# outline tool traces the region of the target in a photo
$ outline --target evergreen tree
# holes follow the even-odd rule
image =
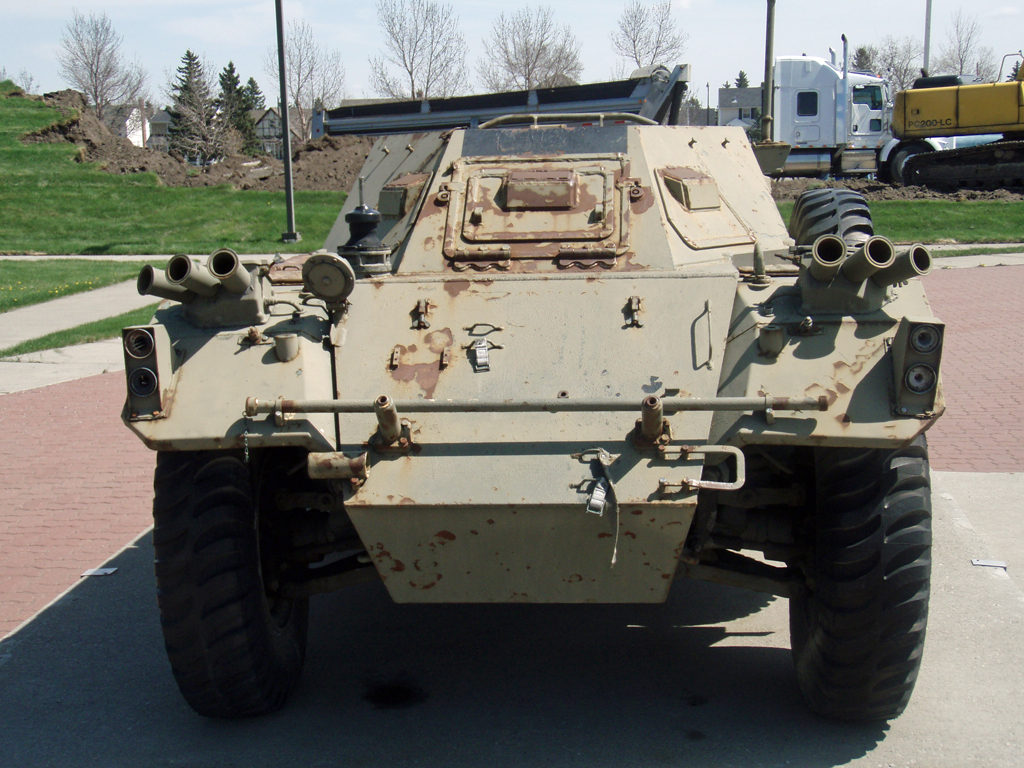
[[[1018,75],[1021,62],[1017,60],[1012,66],[1009,74],[1006,81],[1012,81],[1016,80]]]
[[[749,80],[747,75],[744,70],[740,70],[736,79],[735,80],[735,86],[738,88],[745,88],[749,87]]]
[[[229,63],[219,75],[220,92],[217,101],[221,119],[234,128],[241,143],[241,152],[250,155],[258,154],[262,149],[256,134],[255,123],[249,112],[246,90],[242,86],[233,62]]]
[[[254,78],[250,77],[243,90],[243,97],[246,105],[246,109],[266,109],[265,97]]]
[[[873,74],[876,70],[877,49],[869,45],[856,48],[851,64],[851,68],[857,72]]]
[[[173,103],[169,111],[171,117],[170,134],[170,149],[179,153],[187,160],[205,165],[223,155],[224,125],[218,118],[216,105],[212,96],[204,67],[198,57],[191,51],[187,49],[177,70],[178,76],[170,88]]]

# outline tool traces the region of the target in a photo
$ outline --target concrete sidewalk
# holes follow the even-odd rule
[[[146,306],[160,301],[158,297],[138,295],[135,280],[121,283],[36,304],[0,313],[0,349],[6,349],[26,341],[52,333],[72,328]]]

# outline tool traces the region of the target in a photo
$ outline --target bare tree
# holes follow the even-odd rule
[[[875,50],[874,62],[876,74],[888,80],[895,90],[903,90],[909,88],[920,72],[920,65],[923,58],[923,45],[912,37],[897,38],[892,36],[885,36]]]
[[[534,10],[524,6],[508,17],[502,12],[492,27],[488,46],[488,56],[479,63],[478,68],[486,88],[491,91],[542,88],[569,85],[577,82],[583,70],[577,42],[567,25],[556,26],[551,8],[538,6]]]
[[[37,85],[34,77],[27,69],[23,68],[19,71],[17,83],[22,88],[25,93],[34,93]]]
[[[964,14],[962,10],[958,10],[952,15],[951,26],[947,31],[946,40],[941,50],[935,67],[936,71],[959,75],[966,75],[987,81],[994,80],[997,75],[997,69],[993,62],[994,56],[992,49],[981,46],[981,28],[976,18]]]
[[[335,104],[343,98],[345,73],[339,50],[322,48],[315,38],[311,27],[306,21],[292,20],[289,25],[285,40],[286,75],[289,106],[295,112],[289,116],[294,121],[302,137],[307,139],[311,134],[312,110]],[[267,52],[265,67],[267,74],[273,78],[278,93],[280,91],[277,49],[272,49]]]
[[[378,21],[386,39],[383,55],[370,58],[372,88],[381,95],[399,99],[449,97],[464,91],[466,87],[465,40],[459,28],[460,23],[451,6],[427,0],[377,0]]]
[[[671,0],[646,4],[638,0],[631,0],[620,15],[617,28],[611,35],[613,47],[618,55],[632,62],[638,67],[660,64],[673,65],[682,54],[687,37],[673,22],[671,16]]]
[[[94,106],[98,117],[101,121],[108,106],[135,103],[141,94],[146,80],[146,75],[139,64],[125,62],[121,51],[123,39],[114,29],[109,17],[104,13],[85,16],[74,10],[72,21],[68,23],[61,39],[61,51],[58,55],[60,73],[65,80],[85,94],[87,102]]]

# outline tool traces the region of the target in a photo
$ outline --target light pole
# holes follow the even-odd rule
[[[282,242],[289,243],[297,242],[302,239],[295,227],[293,181],[292,177],[290,127],[286,79],[282,5],[282,0],[276,0],[276,15],[279,70],[281,116],[282,128],[282,144],[285,179],[286,209],[286,231],[281,235]]]
[[[708,81],[706,84],[707,93],[706,102],[706,125],[709,126],[711,125],[710,100],[710,84]]]
[[[932,6],[931,0],[926,0],[926,15],[925,22],[924,45],[923,66],[922,75],[927,76],[929,71],[930,45],[931,14]]]

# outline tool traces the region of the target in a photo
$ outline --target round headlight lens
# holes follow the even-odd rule
[[[158,376],[150,369],[143,366],[132,371],[128,378],[128,385],[130,393],[137,397],[148,397],[156,392],[158,384]]]
[[[910,336],[910,342],[913,349],[920,353],[930,353],[935,351],[940,344],[941,336],[938,329],[934,326],[925,324],[914,327]]]
[[[135,359],[144,359],[152,354],[155,346],[155,342],[151,333],[147,329],[137,328],[127,332],[124,337],[124,347],[126,354]]]
[[[930,391],[935,387],[937,379],[937,375],[935,371],[931,366],[924,364],[917,364],[910,367],[906,372],[904,381],[907,388],[914,394],[924,394]]]

